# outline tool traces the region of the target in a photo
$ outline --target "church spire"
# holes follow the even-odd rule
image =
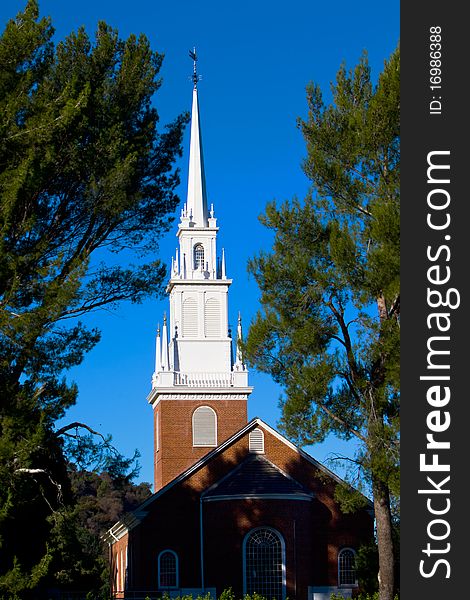
[[[183,206],[177,232],[179,248],[171,264],[171,274],[167,289],[170,302],[169,320],[165,319],[156,343],[156,370],[148,400],[154,408],[155,464],[155,489],[159,490],[212,449],[247,424],[247,399],[252,390],[248,383],[248,373],[241,354],[241,322],[239,322],[237,346],[228,334],[228,293],[232,280],[227,277],[225,252],[217,255],[217,240],[219,229],[212,204],[207,204],[198,101],[198,83],[200,78],[197,71],[196,51],[189,53],[194,62],[191,134],[187,199]],[[238,356],[232,358],[232,345]],[[198,426],[200,417],[203,424]]]
[[[194,64],[192,80],[194,85],[193,94],[191,120],[190,157],[189,162],[188,185],[188,190],[186,206],[186,215],[196,227],[208,227],[208,216],[205,177],[201,134],[199,116],[198,95],[197,84],[200,78],[196,70],[197,57],[195,48],[190,54]]]

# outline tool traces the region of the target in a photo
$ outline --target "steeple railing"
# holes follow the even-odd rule
[[[222,373],[206,372],[193,372],[189,373],[175,372],[174,386],[199,387],[205,387],[216,388],[229,387],[233,386],[233,373],[221,372]]]

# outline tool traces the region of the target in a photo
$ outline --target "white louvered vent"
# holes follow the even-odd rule
[[[195,298],[186,298],[183,302],[182,320],[183,320],[182,326],[183,331],[182,333],[183,337],[190,338],[197,337],[198,330],[197,313],[197,302]]]
[[[217,419],[215,411],[212,408],[205,406],[196,409],[193,414],[193,446],[208,446],[213,447],[217,446]]]
[[[220,337],[220,307],[219,300],[215,298],[209,298],[205,303],[205,322],[204,320],[205,336],[208,337]]]
[[[264,453],[264,434],[262,430],[257,428],[249,433],[249,452],[254,453]]]

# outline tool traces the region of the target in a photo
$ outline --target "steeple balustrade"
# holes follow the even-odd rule
[[[174,384],[175,386],[198,387],[205,387],[218,388],[229,387],[233,385],[233,373],[221,372],[216,373],[204,372],[195,372],[187,373],[177,372],[175,375]]]

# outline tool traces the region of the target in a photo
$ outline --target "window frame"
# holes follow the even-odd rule
[[[163,550],[158,554],[157,562],[158,570],[157,577],[158,589],[164,590],[171,589],[179,589],[179,561],[178,554],[172,549],[167,548]],[[167,553],[173,555],[175,559],[175,585],[169,585],[167,586],[161,585],[161,562],[162,556]]]
[[[210,406],[206,405],[203,405],[196,407],[192,414],[192,446],[198,448],[210,447],[213,448],[217,447],[218,433],[218,417],[217,412]],[[211,410],[214,416],[214,443],[209,444],[195,443],[195,416],[198,411],[203,408]]]
[[[357,568],[355,565],[353,571],[354,573],[354,583],[341,583],[341,576],[342,572],[341,563],[341,557],[343,553],[347,552],[351,552],[354,562],[355,562],[357,555],[356,551],[350,547],[344,547],[339,550],[338,554],[337,565],[338,587],[343,588],[349,588],[354,587],[354,588],[358,587]]]
[[[201,258],[202,260],[202,270],[205,270],[205,250],[204,246],[200,241],[194,245],[193,250],[193,270],[201,270]],[[201,257],[200,251],[202,251],[202,255]]]
[[[247,567],[246,552],[249,539],[253,534],[259,531],[269,531],[276,535],[280,542],[281,550],[282,576],[281,577],[281,598],[275,600],[286,600],[286,551],[284,537],[277,529],[269,526],[260,526],[251,529],[247,532],[243,540],[242,549],[243,573],[243,596],[248,595],[247,584]]]

